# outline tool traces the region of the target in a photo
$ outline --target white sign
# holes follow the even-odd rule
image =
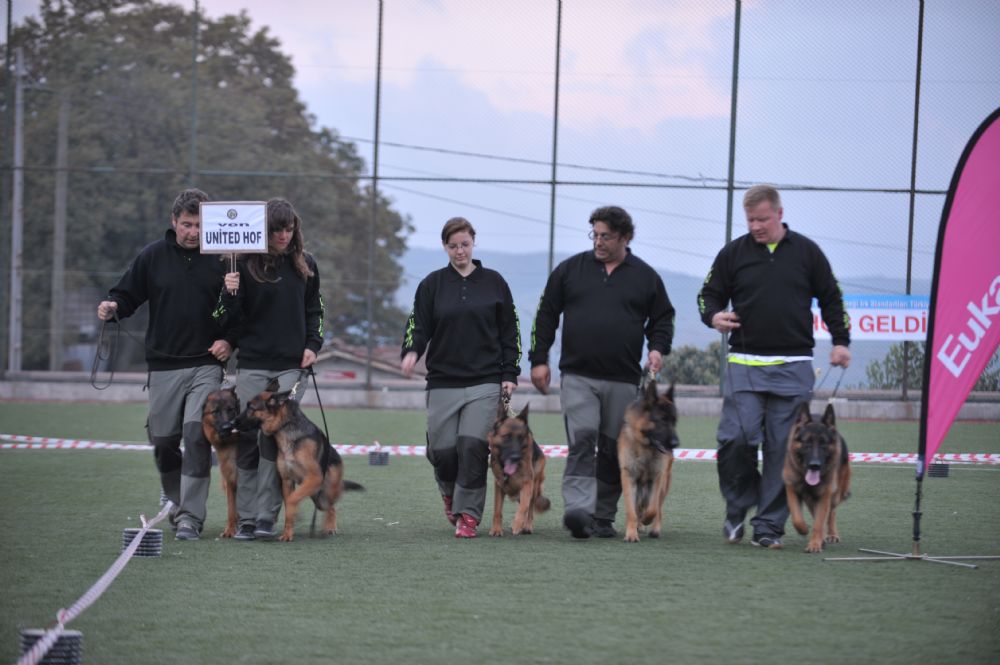
[[[264,253],[268,252],[267,235],[266,202],[202,202],[200,206],[201,210],[201,254],[243,253]]]
[[[919,295],[844,295],[844,304],[850,319],[851,342],[868,340],[887,341],[926,341],[930,297]],[[830,335],[820,315],[820,311],[814,299],[813,304],[813,331],[816,339],[829,339]]]

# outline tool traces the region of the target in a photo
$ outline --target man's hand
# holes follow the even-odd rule
[[[546,364],[540,364],[531,368],[531,381],[535,388],[542,394],[548,394],[549,386],[551,379],[550,367]]]
[[[712,327],[723,333],[727,333],[735,329],[740,327],[739,317],[735,312],[725,311],[719,311],[711,318]]]
[[[654,350],[650,350],[648,354],[648,366],[653,375],[659,374],[663,366],[662,354],[658,351]]]
[[[232,354],[232,346],[225,340],[220,340],[215,341],[209,349],[210,353],[221,362],[226,362]]]
[[[302,359],[300,367],[303,369],[310,367],[316,360],[316,353],[310,349],[305,349],[303,353]]]
[[[515,382],[507,381],[502,381],[501,386],[502,390],[502,394],[505,393],[509,396],[513,394],[517,387],[517,385]]]
[[[107,321],[113,319],[117,310],[118,304],[116,301],[103,301],[99,304],[97,312],[98,318],[103,321]]]
[[[840,345],[836,345],[831,348],[830,357],[830,364],[834,366],[839,366],[847,369],[850,363],[851,358],[851,354],[848,347]]]
[[[405,354],[401,361],[401,370],[406,378],[411,378],[414,367],[418,359],[418,354],[414,351],[410,351]]]

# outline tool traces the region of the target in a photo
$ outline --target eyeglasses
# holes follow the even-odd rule
[[[457,244],[455,243],[449,243],[445,245],[446,249],[451,252],[454,252],[460,249],[467,251],[474,245],[470,241],[465,241]]]
[[[588,234],[588,238],[594,241],[599,240],[604,242],[608,242],[615,241],[621,236],[617,233],[597,233],[592,230]]]

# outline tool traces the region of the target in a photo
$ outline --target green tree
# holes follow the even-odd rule
[[[303,219],[307,250],[318,258],[327,313],[326,330],[359,344],[370,332],[378,343],[398,337],[406,314],[394,305],[393,296],[402,278],[401,258],[412,225],[391,207],[389,200],[364,183],[365,166],[354,145],[340,140],[335,130],[316,126],[293,86],[294,67],[265,27],[253,33],[246,13],[199,20],[196,93],[192,90],[194,14],[178,6],[145,0],[43,0],[39,13],[13,32],[11,45],[23,48],[32,89],[26,94],[25,283],[25,368],[45,366],[58,95],[67,95],[70,101],[67,288],[89,283],[105,291],[140,248],[159,237],[168,225],[170,206],[178,190],[191,185],[205,189],[215,200],[263,200],[280,195],[292,201]],[[373,321],[368,322],[366,304],[370,232],[374,235]],[[196,174],[190,178],[192,110],[196,98]],[[11,100],[4,95],[4,110],[10,112]]]
[[[914,390],[922,390],[924,357],[926,344],[922,343],[910,343],[907,360],[904,366],[903,343],[891,345],[884,359],[872,361],[865,369],[869,387],[876,389],[892,390],[901,389],[904,367],[908,377],[908,386]],[[1000,353],[994,355],[973,387],[973,391],[1000,391]]]
[[[689,345],[673,349],[670,355],[665,358],[663,368],[660,373],[664,381],[673,381],[678,384],[689,385],[717,385],[719,381],[720,351],[720,341],[713,341],[705,350]]]

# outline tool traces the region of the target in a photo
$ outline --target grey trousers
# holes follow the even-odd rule
[[[464,513],[481,523],[486,496],[489,451],[486,436],[496,417],[500,396],[500,384],[483,384],[462,388],[436,388],[427,391],[427,456],[434,469],[434,473],[441,495],[452,497],[452,512],[456,515]]]
[[[280,478],[277,472],[277,446],[272,436],[264,435],[259,429],[241,436],[238,446],[237,459],[237,512],[240,525],[246,524],[253,525],[259,520],[275,523],[283,503]],[[301,369],[281,370],[245,370],[240,370],[237,380],[236,391],[242,408],[246,408],[248,402],[265,389],[270,379],[277,377],[279,384],[279,392],[289,390],[300,377]],[[304,378],[299,394],[307,388]]]
[[[206,506],[210,483],[211,448],[203,433],[201,422],[203,406],[208,394],[221,386],[222,370],[220,365],[212,364],[183,369],[152,371],[148,375],[149,397],[149,414],[147,423],[149,439],[154,447],[154,456],[164,493],[177,507],[174,519],[177,523],[187,522],[201,532],[206,516]],[[180,448],[183,440],[183,454]]]
[[[625,409],[637,397],[638,389],[635,384],[593,379],[571,374],[561,374],[561,403],[569,449],[562,484],[562,492],[566,511],[582,510],[598,519],[614,521],[621,492],[620,472],[617,454],[617,439],[623,424]]]
[[[815,378],[812,363],[807,361],[797,361],[779,365],[755,366],[728,363],[723,380],[723,408],[717,435],[718,445],[717,462],[720,490],[726,503],[727,521],[742,523],[751,507],[756,512],[750,521],[756,537],[784,535],[788,509],[782,474],[788,436],[796,416],[796,409],[802,402],[811,400]],[[762,449],[763,467],[758,472],[758,446]]]

